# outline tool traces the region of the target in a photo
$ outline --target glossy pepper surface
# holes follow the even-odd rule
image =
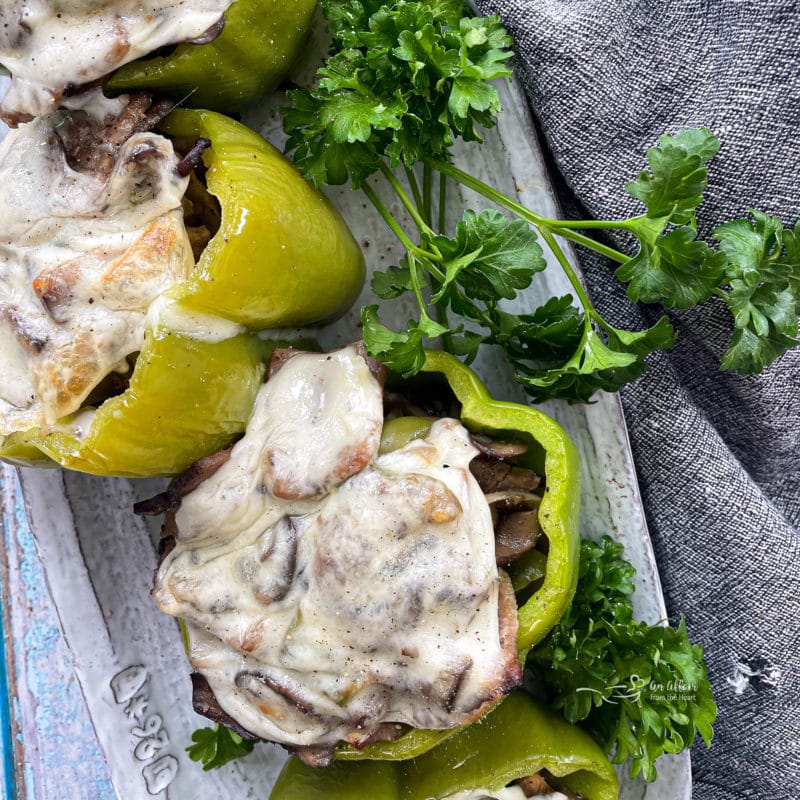
[[[149,326],[127,389],[93,409],[82,409],[47,431],[33,429],[10,434],[0,445],[0,458],[19,464],[53,464],[96,474],[140,476],[177,474],[202,456],[226,446],[245,426],[264,375],[264,361],[272,349],[252,332],[266,328],[299,326],[336,317],[351,305],[363,284],[364,268],[362,253],[337,211],[298,174],[276,149],[245,127],[212,111],[174,111],[162,125],[167,134],[184,139],[208,138],[212,143],[203,155],[208,190],[221,204],[221,223],[189,278],[166,292],[171,311]],[[218,322],[224,335],[197,335],[188,330],[198,318],[213,330]]]
[[[217,197],[222,207],[222,225],[203,252],[192,275],[173,291],[173,296],[189,309],[223,317],[253,329],[300,326],[333,319],[349,308],[358,296],[364,280],[364,263],[361,251],[341,216],[323,195],[310,187],[277,149],[246,127],[212,111],[174,110],[160,127],[170,136],[186,139],[208,138],[213,145],[203,153],[208,191]]]
[[[276,88],[304,49],[316,5],[315,0],[236,0],[227,11],[225,26],[217,38],[205,44],[180,44],[168,55],[140,59],[123,66],[114,73],[106,85],[112,92],[146,89],[178,99],[193,107],[225,111],[233,111]]]
[[[545,636],[561,617],[571,602],[577,583],[580,539],[578,529],[580,475],[577,451],[566,433],[554,420],[535,408],[493,399],[475,373],[453,356],[439,351],[427,351],[423,372],[439,374],[445,378],[461,407],[460,416],[465,426],[474,433],[484,433],[500,438],[523,439],[528,445],[528,450],[519,462],[545,477],[546,487],[539,509],[539,522],[548,542],[547,556],[534,551],[542,560],[540,572],[534,559],[526,559],[509,571],[518,594],[518,627],[517,644],[521,659]],[[373,743],[360,750],[348,745],[336,746],[335,758],[345,760],[375,759],[384,760],[399,760],[417,757],[466,727],[441,731],[414,729],[392,741]],[[542,583],[528,596],[519,594],[539,577]]]
[[[449,738],[439,747],[409,761],[394,762],[376,761],[357,763],[336,762],[328,769],[313,769],[297,759],[290,759],[281,771],[269,800],[354,800],[359,797],[374,800],[442,800],[460,792],[479,790],[496,791],[519,779],[547,770],[558,787],[590,800],[617,800],[619,787],[616,773],[599,746],[583,731],[573,726],[523,693],[517,691],[479,721]]]

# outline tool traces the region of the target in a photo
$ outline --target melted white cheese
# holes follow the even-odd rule
[[[54,111],[67,87],[82,85],[107,75],[122,65],[166,45],[199,37],[218,21],[233,0],[102,0],[4,0],[0,5],[0,61],[12,74],[11,86],[0,107],[3,113],[22,120]]]
[[[55,113],[11,131],[0,145],[0,334],[0,357],[5,365],[0,375],[0,435],[54,421],[76,410],[101,379],[114,369],[127,369],[125,358],[142,347],[147,312],[153,300],[190,272],[194,263],[180,208],[187,182],[174,171],[178,160],[168,139],[152,133],[136,133],[121,147],[108,179],[73,170],[67,163],[59,132],[68,135],[70,113],[100,117],[119,111],[119,104],[92,104],[80,111]]]
[[[160,326],[169,329],[172,333],[200,341],[211,343],[221,342],[243,333],[247,330],[245,326],[220,317],[190,309],[173,299],[169,293],[156,298],[149,307],[145,327],[154,329]]]
[[[292,745],[330,745],[342,739],[357,743],[383,722],[402,723],[425,728],[444,728],[470,721],[487,700],[494,699],[507,657],[501,650],[498,616],[498,582],[491,515],[484,495],[468,468],[477,451],[457,420],[437,420],[428,435],[384,456],[377,456],[382,415],[381,388],[353,347],[328,355],[296,355],[262,389],[245,437],[234,448],[229,461],[184,499],[176,516],[177,544],[159,568],[153,595],[160,609],[184,619],[190,633],[192,666],[206,678],[222,708],[257,737]],[[281,478],[304,489],[303,496],[285,500],[273,494],[276,468]]]

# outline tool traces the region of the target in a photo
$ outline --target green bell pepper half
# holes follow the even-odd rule
[[[495,792],[514,781],[546,770],[554,777],[557,788],[579,794],[589,800],[617,800],[619,788],[617,775],[599,745],[584,732],[521,692],[516,692],[477,722],[449,738],[439,747],[409,761],[336,762],[326,769],[310,768],[295,757],[287,761],[270,795],[270,800],[355,800],[360,797],[375,800],[441,800],[460,792],[482,789]]]
[[[192,310],[221,316],[254,329],[307,325],[336,318],[353,304],[363,285],[365,270],[362,252],[341,216],[324,196],[309,185],[279,151],[247,127],[215,112],[175,110],[162,122],[161,129],[170,136],[192,139],[207,138],[213,145],[203,153],[208,191],[217,197],[222,207],[222,226],[205,249],[192,275],[170,292],[173,297]]]
[[[316,4],[315,0],[236,0],[227,11],[225,26],[217,38],[206,44],[179,44],[170,55],[139,59],[123,66],[112,75],[105,87],[113,92],[123,92],[139,89],[145,89],[175,98],[185,98],[185,103],[195,108],[206,108],[221,111],[234,111],[276,88],[303,51],[307,40]]]
[[[364,262],[360,249],[340,215],[323,196],[310,187],[275,148],[241,124],[214,112],[179,110],[164,120],[164,132],[177,137],[208,138],[213,144],[204,154],[208,190],[220,200],[221,226],[206,247],[190,277],[166,293],[180,308],[238,323],[253,331],[271,327],[292,327],[330,319],[350,308],[364,281]],[[199,458],[226,446],[245,428],[271,348],[250,332],[217,343],[195,339],[161,326],[148,330],[127,390],[101,404],[90,419],[77,423],[73,414],[46,432],[37,428],[13,433],[0,442],[0,459],[20,465],[39,466],[51,459],[58,465],[95,474],[135,477],[178,474]],[[75,426],[87,428],[78,436]]]
[[[25,464],[26,459],[13,456],[14,450],[24,445],[64,467],[94,474],[134,477],[177,474],[197,459],[198,446],[209,453],[224,448],[245,426],[264,376],[264,361],[271,347],[257,337],[246,334],[214,343],[202,342],[161,328],[147,334],[127,391],[105,401],[93,414],[85,436],[76,436],[69,430],[76,414],[64,420],[60,428],[43,435],[26,431],[13,434],[3,443],[2,454],[8,453],[16,464]]]
[[[474,433],[486,433],[499,438],[524,439],[529,449],[518,461],[545,477],[545,491],[539,509],[539,522],[549,544],[542,583],[518,609],[517,645],[522,661],[533,646],[540,642],[563,615],[572,600],[577,583],[580,540],[578,522],[580,487],[580,471],[577,450],[565,432],[552,418],[532,407],[495,400],[475,373],[452,355],[439,351],[427,351],[422,372],[443,375],[461,407],[460,415],[464,426]],[[446,730],[413,729],[393,741],[372,743],[360,750],[348,744],[336,745],[335,758],[343,760],[402,760],[419,756],[460,731],[472,726]],[[411,423],[410,435],[414,436],[414,427]]]

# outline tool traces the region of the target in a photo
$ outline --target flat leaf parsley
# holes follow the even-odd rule
[[[188,754],[191,759],[202,763],[204,772],[218,768],[233,760],[240,758],[250,753],[254,749],[255,741],[244,739],[235,732],[224,726],[218,724],[213,727],[208,727],[195,730],[192,734],[193,744],[186,748]]]
[[[642,373],[649,353],[670,347],[675,337],[666,316],[646,331],[630,331],[614,327],[597,312],[557,240],[566,239],[613,259],[631,300],[684,310],[717,295],[730,307],[735,325],[721,368],[757,373],[797,342],[800,300],[800,228],[784,229],[779,221],[760,212],[715,228],[711,243],[698,239],[695,216],[707,186],[707,163],[719,150],[719,141],[706,128],[665,135],[647,153],[647,166],[624,189],[644,205],[644,213],[625,220],[557,220],[540,215],[451,164],[450,149],[456,139],[480,143],[482,130],[493,127],[501,106],[492,80],[510,76],[511,40],[497,16],[472,17],[460,0],[401,0],[387,5],[377,0],[320,0],[333,41],[315,88],[289,92],[290,108],[284,109],[287,146],[296,166],[317,186],[349,182],[362,189],[406,249],[403,262],[373,276],[372,289],[384,301],[412,292],[420,311],[403,332],[382,325],[377,305],[362,309],[363,336],[368,352],[406,376],[421,369],[426,342],[440,339],[444,347],[470,361],[482,346],[499,346],[514,367],[516,377],[535,401],[555,397],[587,402],[598,388],[613,392]],[[531,314],[510,314],[500,306],[528,287],[545,264],[538,238],[549,246],[569,279],[575,295],[551,299]],[[470,188],[506,211],[466,212],[452,231],[445,220],[447,190],[452,180]],[[383,176],[413,221],[414,232],[406,231],[367,181],[373,175]],[[637,250],[631,257],[586,235],[591,230],[624,231],[636,238]]]

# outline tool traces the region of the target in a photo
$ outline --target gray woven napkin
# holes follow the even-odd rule
[[[790,352],[756,378],[721,372],[717,366],[732,327],[727,310],[713,303],[671,316],[680,341],[669,353],[653,358],[649,372],[622,394],[638,474],[671,619],[684,615],[692,638],[704,645],[719,709],[715,740],[709,751],[701,743],[693,749],[694,796],[702,800],[796,800],[800,790],[800,349]],[[704,232],[755,207],[793,223],[800,215],[800,8],[797,0],[482,0],[481,11],[500,13],[514,36],[524,80],[555,170],[564,179],[564,203],[600,219],[639,213],[622,188],[644,165],[644,152],[663,133],[699,125],[709,126],[721,139],[722,150],[711,166],[709,197],[700,210],[699,225]],[[661,309],[632,306],[614,277],[612,263],[580,253],[594,301],[613,324],[652,325]]]

